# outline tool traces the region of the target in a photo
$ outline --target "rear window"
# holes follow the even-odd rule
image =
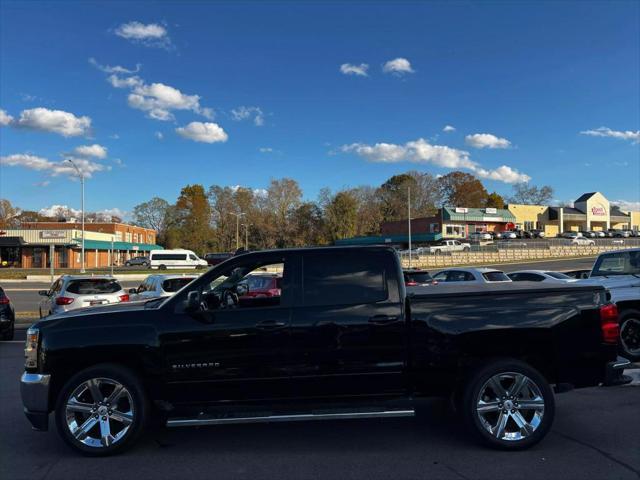
[[[405,273],[405,281],[408,282],[424,283],[428,283],[432,281],[432,277],[429,273],[423,272],[425,273]]]
[[[566,280],[564,279],[568,279],[572,278],[567,275],[559,272],[548,271],[550,272],[545,272],[545,274],[552,277],[556,279],[561,279]]]
[[[275,283],[275,278],[268,276],[251,275],[245,278],[249,288],[249,291],[264,290],[272,288]]]
[[[189,277],[184,277],[182,278],[176,278],[164,280],[162,284],[162,289],[166,292],[172,292],[170,293],[176,292],[186,285],[191,282],[195,278]]]
[[[492,282],[511,281],[511,280],[505,273],[501,272],[487,272],[482,274],[485,280]]]
[[[108,279],[83,279],[81,280],[72,280],[67,286],[66,291],[70,293],[82,295],[99,294],[108,294],[115,293],[123,289],[121,286],[116,280]]]
[[[303,279],[304,299],[305,305],[329,305],[374,303],[388,299],[385,275],[385,265],[387,261],[387,256],[380,253],[372,252],[365,255],[351,253],[347,254],[311,254],[304,256],[304,272]]]

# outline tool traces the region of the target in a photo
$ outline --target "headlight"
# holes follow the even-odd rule
[[[39,330],[34,328],[29,328],[26,333],[25,350],[25,368],[32,369],[37,368],[38,364],[38,356],[39,334]]]

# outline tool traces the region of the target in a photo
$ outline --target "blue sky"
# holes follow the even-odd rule
[[[61,160],[71,156],[92,175],[87,181],[87,210],[130,209],[155,195],[174,201],[183,185],[192,183],[265,187],[271,178],[292,177],[299,181],[307,198],[314,198],[320,189],[382,183],[389,176],[412,169],[441,175],[458,168],[482,177],[487,188],[509,195],[514,181],[530,178],[533,184],[554,186],[557,200],[572,200],[585,191],[600,190],[611,200],[640,201],[640,3],[636,2],[373,2],[281,3],[130,2],[0,2],[0,124],[0,196],[25,209],[38,209],[55,204],[79,207],[78,189]]]

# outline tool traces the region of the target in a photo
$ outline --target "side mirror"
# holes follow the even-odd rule
[[[241,282],[237,284],[235,289],[238,296],[243,296],[248,294],[250,289],[249,290],[249,286],[247,282]]]
[[[137,294],[138,292],[137,288],[130,288],[128,292],[130,293],[128,294]]]
[[[48,296],[48,290],[39,290],[38,293],[38,295],[43,296]]]
[[[185,311],[192,312],[197,311],[200,307],[200,300],[201,294],[196,290],[188,292],[185,307]]]

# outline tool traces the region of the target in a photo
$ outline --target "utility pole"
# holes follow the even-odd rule
[[[248,228],[253,224],[245,223],[243,225],[245,228],[245,250],[248,251]]]
[[[81,214],[82,234],[81,257],[81,268],[80,273],[85,273],[85,209],[84,205],[85,201],[85,178],[82,172],[73,160],[67,158],[67,160],[74,168],[78,174],[80,178],[81,186]]]
[[[411,199],[410,188],[409,186],[407,187],[408,193],[408,200],[407,204],[408,210],[408,238],[409,258],[409,268],[413,267],[412,266],[412,250],[411,227]]]
[[[245,215],[246,214],[242,212],[236,213],[230,212],[230,214],[235,216],[236,218],[236,251],[239,247],[239,233],[240,217]]]

